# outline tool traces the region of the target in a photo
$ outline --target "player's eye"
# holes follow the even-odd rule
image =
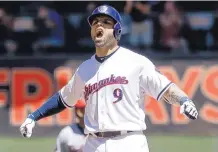
[[[96,19],[94,20],[93,21],[91,25],[93,25],[91,26],[98,24],[96,23],[100,22],[107,25],[111,25],[113,22],[110,20],[108,19],[104,19],[100,20]]]
[[[97,24],[98,22],[98,20],[93,20],[92,25],[91,23],[92,26]]]
[[[106,18],[103,22],[105,23],[103,24],[112,24],[112,21],[111,21],[107,19]]]

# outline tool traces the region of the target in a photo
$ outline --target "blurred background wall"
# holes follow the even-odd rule
[[[217,14],[218,6],[218,2],[214,2],[170,1],[166,2],[162,1],[115,1],[111,2],[93,1],[76,1],[60,2],[56,1],[40,2],[11,2],[0,2],[0,121],[0,152],[27,151],[33,152],[37,151],[46,152],[52,151],[55,147],[55,140],[61,128],[74,122],[73,114],[73,110],[67,110],[55,116],[39,121],[30,140],[21,138],[19,131],[19,127],[29,113],[38,107],[55,92],[65,85],[81,62],[87,59],[95,52],[93,43],[90,37],[90,28],[86,19],[95,7],[101,4],[108,4],[113,6],[121,12],[122,20],[123,34],[119,45],[129,48],[138,53],[149,57],[166,76],[181,87],[194,101],[199,111],[199,119],[195,121],[190,121],[179,114],[178,107],[172,107],[165,103],[159,103],[150,97],[145,100],[145,112],[147,116],[146,121],[148,127],[147,134],[149,146],[151,152],[218,152],[218,64],[218,18]]]

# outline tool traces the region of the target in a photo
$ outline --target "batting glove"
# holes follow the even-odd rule
[[[28,117],[22,125],[21,124],[20,131],[23,136],[23,137],[30,138],[32,134],[32,131],[35,126],[35,121],[33,119],[29,118]]]
[[[185,115],[189,118],[194,120],[197,119],[198,113],[196,108],[194,104],[191,100],[187,100],[189,101],[185,101],[181,106],[180,109],[180,113]]]

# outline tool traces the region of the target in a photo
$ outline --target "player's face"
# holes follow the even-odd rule
[[[105,16],[97,16],[93,21],[91,25],[91,35],[92,39],[94,42],[96,47],[107,47],[114,43],[116,40],[114,37],[113,32],[114,31],[113,28],[115,23],[113,19],[111,17]]]

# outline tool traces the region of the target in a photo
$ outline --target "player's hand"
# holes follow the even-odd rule
[[[180,112],[182,115],[182,113],[188,117],[189,118],[194,120],[197,119],[198,113],[198,112],[193,102],[190,100],[191,101],[187,101],[182,104],[180,108]]]
[[[32,134],[32,129],[33,129],[35,125],[35,121],[33,119],[27,118],[23,124],[21,125],[20,130],[20,131],[23,136],[23,137],[30,138]]]

